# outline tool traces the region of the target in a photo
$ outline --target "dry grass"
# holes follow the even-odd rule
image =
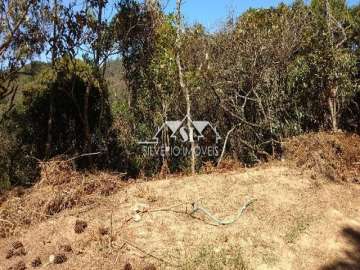
[[[222,249],[211,246],[206,246],[201,248],[193,254],[188,254],[184,261],[180,263],[179,269],[184,270],[248,270],[250,269],[244,259],[241,251],[236,247],[232,247],[227,250]]]
[[[291,162],[274,163],[251,169],[238,168],[224,173],[217,172],[194,176],[168,178],[157,181],[143,182],[138,181],[124,185],[117,176],[109,174],[83,174],[72,171],[70,164],[54,161],[43,168],[41,181],[33,188],[7,199],[0,208],[0,218],[6,221],[4,228],[9,225],[8,238],[0,241],[0,256],[5,268],[13,266],[20,257],[29,269],[34,258],[39,258],[47,269],[113,269],[124,269],[126,264],[131,264],[133,269],[143,269],[147,266],[155,265],[156,269],[225,269],[265,269],[296,270],[319,269],[334,262],[346,262],[360,268],[356,254],[358,247],[352,248],[342,235],[345,227],[360,232],[360,185],[349,183],[342,185],[328,181],[317,171],[315,181],[312,172],[308,173],[298,167],[317,170],[313,164],[321,161],[308,159],[306,151],[318,151],[313,148],[318,144],[324,162],[333,156],[333,140],[341,146],[340,161],[336,161],[335,168],[345,168],[346,162],[356,162],[356,155],[351,146],[346,147],[347,138],[321,134],[313,139],[319,141],[308,146],[301,143],[301,137],[287,153],[293,153],[294,163],[302,157],[297,167],[288,167]],[[228,226],[215,226],[203,213],[196,213],[193,217],[189,216],[191,202],[199,202],[220,219],[233,216],[249,198],[257,198],[256,202],[248,208],[236,223]],[[14,240],[20,240],[26,249],[27,255],[4,259]],[[65,254],[68,260],[59,266],[48,264],[49,256],[54,254]],[[146,210],[138,213],[141,217],[137,222],[132,218],[134,206],[141,204],[146,205]],[[87,228],[79,234],[73,230],[77,220],[86,221]],[[72,251],[68,252],[63,248],[64,244],[69,245]],[[320,144],[324,141],[330,144],[329,148]],[[348,165],[349,171],[357,169]]]
[[[76,204],[72,210],[66,210],[45,219],[35,226],[23,227],[19,237],[0,242],[0,256],[8,250],[14,240],[21,240],[29,254],[21,257],[28,267],[34,258],[39,257],[45,266],[51,254],[65,253],[61,247],[65,243],[70,245],[73,251],[66,253],[68,260],[61,265],[69,269],[123,269],[126,263],[131,263],[134,269],[144,269],[145,266],[153,264],[159,269],[184,269],[292,269],[296,270],[317,269],[334,259],[346,249],[338,233],[346,224],[353,227],[360,226],[356,211],[360,206],[360,185],[341,185],[323,182],[320,186],[313,186],[314,180],[307,174],[301,174],[298,170],[276,165],[263,168],[256,168],[219,174],[200,175],[192,177],[130,184],[110,196],[95,207],[85,212],[76,211],[76,215],[69,215],[73,210],[80,209]],[[237,223],[227,226],[214,226],[204,214],[198,213],[193,217],[188,216],[190,206],[187,202],[198,201],[219,218],[232,217],[249,197],[258,199],[252,206],[248,208]],[[133,207],[138,204],[148,204],[149,210],[140,213],[141,219],[138,223],[131,219]],[[78,234],[73,230],[77,220],[86,221],[88,225],[84,233]],[[99,200],[102,196],[98,190],[89,197]],[[14,263],[13,259],[5,260],[5,266],[9,267]],[[54,265],[48,265],[47,269],[59,269]]]
[[[242,168],[245,168],[244,164],[232,159],[223,159],[219,165],[217,167],[213,162],[209,161],[204,163],[201,169],[201,173],[207,174],[218,173],[225,173],[231,171],[238,170]]]
[[[360,136],[355,134],[337,133],[311,133],[306,135],[295,137],[286,141],[284,144],[284,153],[285,159],[289,161],[297,167],[308,170],[310,170],[330,180],[339,182],[343,181],[356,183],[360,183]]]
[[[73,170],[70,162],[55,159],[51,161],[41,163],[41,177],[39,182],[31,189],[17,194],[8,195],[1,206],[0,213],[0,237],[4,238],[17,233],[20,230],[43,221],[67,209],[73,208],[76,206],[84,206],[93,204],[97,201],[99,197],[106,197],[117,192],[124,184],[119,176],[102,172],[98,172],[91,174],[85,174]]]

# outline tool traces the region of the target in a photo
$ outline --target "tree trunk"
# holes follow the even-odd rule
[[[238,124],[234,126],[227,132],[225,139],[222,150],[220,157],[218,159],[217,163],[217,167],[219,167],[222,161],[225,154],[226,149],[227,145],[227,143],[231,134],[234,130],[240,126],[240,124]]]
[[[53,99],[54,94],[53,93],[54,89],[51,89],[49,109],[49,112],[47,126],[47,139],[46,144],[45,155],[46,159],[50,158],[51,154],[52,138],[53,117],[54,109],[54,103]]]
[[[170,173],[169,166],[169,137],[168,130],[166,129],[164,129],[164,131],[162,135],[162,143],[164,146],[164,151],[162,154],[162,164],[160,174],[161,177],[165,177]]]
[[[90,146],[91,144],[91,134],[90,130],[88,112],[89,114],[89,100],[91,84],[92,83],[88,82],[84,96],[84,106],[83,110],[84,128],[84,150],[82,151],[89,153],[91,152]]]
[[[178,69],[179,79],[180,86],[184,94],[186,102],[186,110],[187,126],[189,133],[189,141],[191,145],[191,170],[192,174],[195,174],[195,165],[196,161],[195,152],[195,145],[192,126],[191,125],[191,101],[189,91],[185,83],[183,71],[182,67],[180,54],[181,50],[181,10],[182,0],[177,0],[176,2],[177,16],[176,15],[177,23],[177,33],[176,44],[177,50],[176,57],[176,61]]]
[[[53,120],[54,108],[54,95],[55,87],[56,86],[52,85],[51,89],[49,105],[49,112],[47,126],[47,138],[46,143],[45,156],[47,159],[51,157],[52,137]],[[54,0],[53,5],[53,32],[52,53],[52,68],[55,69],[56,54],[57,48],[57,23],[58,25],[57,17],[57,13],[58,5],[57,0]]]
[[[337,117],[338,119],[337,100],[337,87],[334,87],[330,89],[330,92],[328,96],[328,105],[330,114],[331,130],[335,132],[338,131],[338,124]]]
[[[331,130],[335,132],[338,130],[338,123],[337,119],[338,117],[337,86],[337,82],[332,79],[328,78],[328,83],[327,81],[329,88],[326,90],[328,91],[327,95],[327,99],[329,114]],[[332,21],[331,9],[330,4],[328,0],[326,0],[325,3],[326,16],[329,45],[331,50],[331,64],[334,69],[335,67],[334,50],[335,50],[337,46],[335,46],[334,36],[332,26]],[[337,44],[338,45],[342,43]],[[345,38],[346,40],[346,35]]]

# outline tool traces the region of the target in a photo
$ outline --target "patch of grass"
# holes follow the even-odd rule
[[[197,253],[187,257],[183,265],[180,269],[183,270],[249,270],[247,264],[244,260],[240,249],[236,248],[228,250],[224,250],[208,246],[200,249]]]
[[[311,220],[310,218],[301,216],[295,219],[293,226],[291,226],[287,233],[286,233],[284,238],[286,242],[286,243],[291,244],[295,243],[296,241],[308,228],[310,226]]]
[[[278,260],[277,256],[273,253],[269,252],[265,252],[263,255],[263,261],[266,265],[271,266],[275,266],[278,261]]]

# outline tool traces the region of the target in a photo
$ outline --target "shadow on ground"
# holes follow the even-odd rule
[[[347,241],[351,246],[349,249],[345,251],[346,258],[344,259],[337,260],[332,263],[321,268],[320,270],[359,270],[360,268],[360,231],[349,227],[343,229],[342,234],[346,239]]]

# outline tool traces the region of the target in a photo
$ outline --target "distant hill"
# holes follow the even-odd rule
[[[124,79],[124,73],[122,63],[120,59],[110,60],[107,67],[105,77],[107,82],[109,86],[110,97],[111,101],[120,100],[126,101],[128,98],[128,93],[126,83]],[[44,62],[38,61],[34,61],[29,64],[25,65],[21,70],[19,74],[17,81],[18,86],[18,92],[15,101],[17,103],[22,103],[22,92],[25,88],[23,86],[31,82],[35,79],[36,75],[43,71],[46,68],[50,66],[50,64]]]
[[[125,101],[128,100],[128,92],[126,82],[124,78],[124,71],[123,67],[122,62],[120,59],[117,59],[109,61],[106,71],[105,77],[107,82],[109,86],[110,97],[112,101],[119,100]]]

